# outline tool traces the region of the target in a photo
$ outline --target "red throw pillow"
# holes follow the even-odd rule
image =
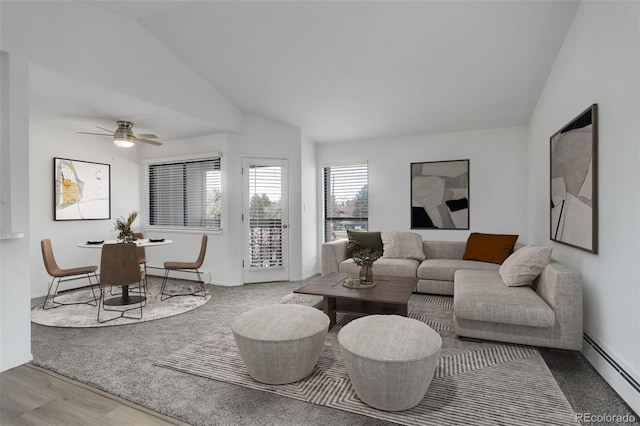
[[[518,235],[489,234],[477,233],[471,233],[467,241],[466,249],[463,258],[465,260],[475,260],[497,264],[501,264],[509,257],[518,238]]]

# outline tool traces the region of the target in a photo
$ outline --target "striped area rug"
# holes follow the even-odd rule
[[[239,355],[230,329],[218,330],[212,340],[194,343],[167,357],[157,361],[154,365],[305,401],[404,425],[558,425],[576,425],[576,416],[537,350],[527,346],[465,340],[458,339],[453,332],[451,297],[415,295],[410,300],[409,317],[425,322],[443,337],[443,347],[434,378],[423,401],[417,407],[400,412],[387,412],[374,409],[361,402],[351,386],[337,340],[337,334],[341,327],[355,317],[339,314],[337,324],[328,335],[317,366],[311,376],[299,382],[283,385],[270,385],[257,382],[250,377]],[[296,303],[296,298],[288,297],[285,303]]]

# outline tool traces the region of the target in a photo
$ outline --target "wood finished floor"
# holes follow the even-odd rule
[[[29,365],[23,365],[0,373],[0,425],[5,426],[22,426],[59,425],[72,426],[103,425],[108,426],[184,425],[186,424],[155,413],[148,410],[89,387]]]

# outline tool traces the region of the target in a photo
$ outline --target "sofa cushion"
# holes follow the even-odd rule
[[[547,247],[525,246],[508,257],[500,267],[499,273],[504,283],[508,286],[517,286],[530,285],[536,279],[549,263],[552,249],[551,247]]]
[[[408,232],[394,232],[382,231],[381,236],[384,250],[383,255],[384,258],[400,259],[415,259],[421,261],[425,259],[422,243],[422,238],[419,234]]]
[[[453,282],[455,271],[465,269],[480,270],[499,270],[499,265],[491,263],[470,260],[450,259],[427,259],[422,262],[418,268],[417,273],[417,278],[432,280],[449,281]]]
[[[419,261],[412,259],[396,259],[380,258],[374,262],[373,269],[374,277],[375,279],[375,275],[382,275],[402,277],[416,277],[416,270],[419,264]],[[352,259],[347,259],[340,264],[339,268],[339,272],[355,274],[358,274],[360,270],[360,266],[356,265]]]
[[[471,233],[467,241],[466,249],[462,259],[469,260],[475,260],[499,264],[502,264],[511,253],[519,235],[486,234],[478,233]]]
[[[498,271],[482,271],[460,270],[455,273],[454,288],[454,313],[457,318],[468,320],[489,322],[536,327],[553,327],[556,321],[554,312],[531,287],[508,287],[504,285]]]
[[[426,259],[457,259],[462,260],[464,254],[466,249],[466,241],[423,241],[423,249]]]
[[[383,253],[383,246],[380,232],[352,231],[348,230],[347,232],[348,238],[347,257],[351,257],[355,251],[366,248]]]

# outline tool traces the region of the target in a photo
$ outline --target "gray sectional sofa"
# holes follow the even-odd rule
[[[507,287],[500,277],[498,264],[463,259],[467,242],[422,241],[424,260],[413,258],[380,258],[374,264],[374,274],[382,275],[418,277],[416,292],[454,296],[454,325],[456,333],[460,336],[571,350],[580,350],[582,345],[582,280],[579,273],[555,261],[549,264],[531,286]],[[322,245],[322,275],[333,272],[358,273],[359,269],[347,255],[348,240],[336,240]],[[515,250],[519,249],[523,245],[516,245]]]
[[[454,275],[457,270],[467,269],[474,270],[487,270],[498,271],[500,265],[472,260],[463,260],[466,246],[466,242],[422,241],[422,247],[424,260],[418,260],[414,258],[390,258],[382,257],[374,263],[374,273],[380,275],[412,277],[418,277],[418,282],[416,291],[422,293],[449,295],[454,295]],[[322,244],[322,276],[332,272],[358,273],[359,267],[347,255],[348,240],[344,239]]]

